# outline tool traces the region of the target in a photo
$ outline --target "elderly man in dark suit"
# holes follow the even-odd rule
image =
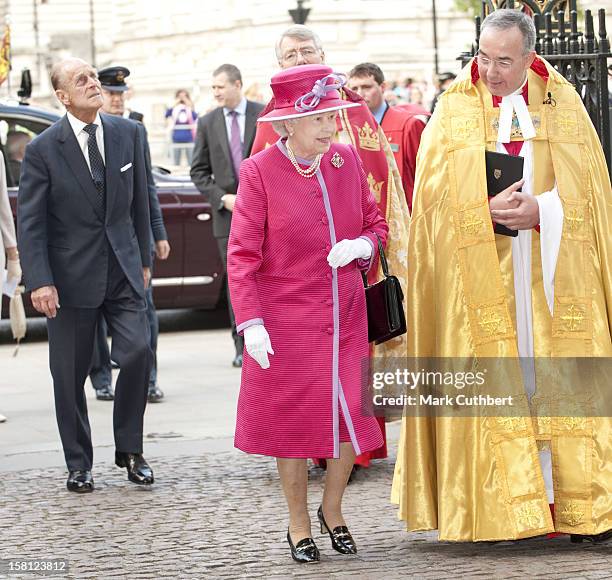
[[[255,134],[257,119],[264,105],[246,100],[242,93],[242,77],[238,68],[230,64],[223,64],[213,72],[213,92],[215,99],[220,106],[199,119],[191,169],[191,177],[200,192],[208,196],[213,210],[213,234],[217,240],[220,254],[226,267],[228,240],[234,203],[238,185],[239,168],[242,160],[249,157]],[[231,303],[228,292],[228,305],[236,354],[232,364],[236,367],[242,367],[243,339],[237,332]]]
[[[102,101],[100,84],[95,70],[81,59],[66,59],[53,67],[51,79],[57,98],[66,108],[67,114],[28,145],[23,163],[18,201],[18,242],[27,287],[31,290],[34,308],[48,317],[49,355],[54,387],[57,420],[69,474],[67,486],[70,491],[89,492],[94,490],[92,473],[93,453],[84,386],[91,360],[96,324],[100,311],[104,314],[113,338],[112,358],[121,365],[114,406],[115,463],[127,469],[129,481],[140,484],[153,484],[153,472],[142,455],[143,423],[151,356],[145,308],[145,290],[150,278],[150,223],[144,153],[139,130],[135,122],[99,113]]]

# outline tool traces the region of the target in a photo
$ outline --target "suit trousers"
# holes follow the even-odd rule
[[[145,302],[136,292],[130,284],[109,246],[107,288],[103,303],[97,308],[78,308],[62,307],[58,310],[56,318],[47,320],[50,366],[54,387],[56,415],[68,470],[90,470],[93,462],[93,452],[84,385],[91,363],[95,332],[100,314],[104,316],[109,328],[112,339],[112,358],[119,363],[121,369],[116,383],[113,415],[114,437],[116,449],[121,452],[142,453],[143,437],[143,420],[147,397],[147,389],[152,355],[149,345],[149,330],[146,317]]]
[[[226,286],[226,292],[228,307],[228,312],[230,319],[232,336],[234,343],[237,355],[243,354],[244,344],[244,340],[243,336],[237,333],[234,312],[231,303],[229,288],[227,284],[227,276],[226,278],[225,284]],[[218,248],[225,270],[227,270],[227,261],[228,237],[217,238]]]
[[[108,327],[102,313],[100,312],[96,333],[89,377],[94,389],[99,389],[103,387],[112,385],[112,378],[111,355],[107,339],[108,335]],[[159,323],[157,314],[153,300],[153,291],[151,283],[145,292],[147,309],[146,313],[150,331],[150,346],[152,353],[152,361],[149,378],[149,387],[155,387],[157,383],[157,358],[156,358],[159,329]],[[153,267],[151,267],[151,275],[153,275]]]

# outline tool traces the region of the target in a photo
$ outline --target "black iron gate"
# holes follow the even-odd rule
[[[462,67],[475,55],[478,49],[481,21],[491,12],[500,8],[518,8],[533,16],[536,29],[536,52],[543,57],[570,82],[574,85],[581,98],[601,140],[609,170],[611,169],[611,134],[607,60],[612,56],[606,30],[604,9],[598,10],[598,31],[595,35],[593,16],[590,10],[584,11],[584,32],[580,31],[578,25],[578,14],[575,0],[482,0],[482,14],[476,19],[476,32],[475,41],[470,51],[461,54]]]

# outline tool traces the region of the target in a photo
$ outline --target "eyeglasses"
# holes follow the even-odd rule
[[[288,52],[282,56],[282,61],[288,63],[297,62],[298,57],[300,53],[304,60],[308,61],[316,56],[319,52],[319,50],[314,48],[307,47],[305,48],[296,50],[292,50]]]
[[[490,67],[493,62],[502,70],[508,70],[513,67],[514,61],[510,59],[492,59],[483,55],[479,51],[476,56],[477,61],[480,66],[486,67]]]

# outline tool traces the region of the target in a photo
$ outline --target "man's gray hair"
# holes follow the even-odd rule
[[[535,26],[532,18],[524,13],[514,9],[499,9],[494,11],[485,18],[481,26],[481,34],[488,27],[500,30],[507,30],[517,26],[523,37],[524,43],[523,50],[525,54],[535,50],[536,34]]]
[[[284,31],[278,40],[275,46],[275,51],[277,59],[280,63],[282,59],[281,44],[284,38],[287,37],[298,39],[301,41],[305,41],[312,40],[317,49],[322,50],[321,40],[317,34],[305,25],[294,25]]]

